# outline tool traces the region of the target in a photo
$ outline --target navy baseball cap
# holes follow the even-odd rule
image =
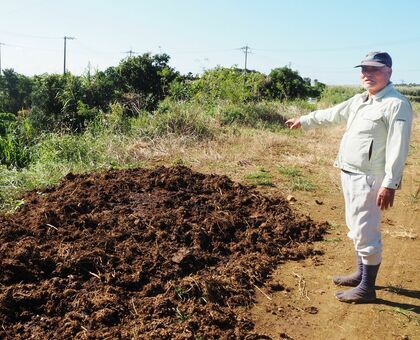
[[[354,67],[370,66],[377,67],[381,67],[385,66],[392,67],[392,61],[391,57],[388,53],[384,52],[369,52],[361,62],[359,65],[358,65]]]

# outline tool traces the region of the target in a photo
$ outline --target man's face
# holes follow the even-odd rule
[[[362,66],[360,76],[363,86],[370,94],[374,95],[385,87],[388,83],[392,73],[392,69],[386,66],[380,67],[366,66]]]

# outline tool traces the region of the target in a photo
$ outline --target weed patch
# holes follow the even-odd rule
[[[290,184],[292,190],[307,191],[311,191],[315,190],[315,185],[308,178],[303,176],[300,169],[296,167],[286,167],[281,165],[277,168],[279,173],[283,176],[287,177],[290,181],[291,186]]]
[[[249,173],[244,176],[245,179],[250,181],[252,184],[262,186],[274,186],[274,184],[272,181],[272,175],[267,171],[263,168],[259,168],[258,171]]]

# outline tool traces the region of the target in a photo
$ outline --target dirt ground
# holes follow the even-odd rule
[[[318,194],[311,198],[297,195],[298,199],[296,204],[302,210],[310,210],[314,220],[338,221],[329,231],[324,240],[316,244],[316,249],[322,250],[324,256],[317,256],[296,262],[290,262],[280,265],[273,275],[273,279],[279,281],[287,290],[269,296],[270,299],[258,292],[257,302],[251,311],[252,317],[256,324],[256,331],[266,335],[273,339],[420,339],[420,309],[419,272],[420,258],[419,245],[420,223],[420,211],[419,204],[414,205],[410,202],[412,185],[419,187],[419,170],[410,166],[405,175],[405,187],[398,192],[394,208],[384,214],[382,222],[384,253],[383,259],[376,284],[378,300],[374,303],[358,305],[340,303],[333,295],[338,289],[332,282],[332,275],[351,272],[354,268],[354,256],[352,245],[347,238],[346,227],[342,223],[343,202],[339,195],[322,196]],[[314,204],[315,197],[323,205]]]
[[[333,296],[338,289],[332,282],[332,275],[353,272],[355,261],[352,245],[346,234],[347,230],[343,215],[344,208],[340,190],[337,186],[338,178],[335,168],[326,173],[320,172],[318,180],[323,186],[331,189],[319,189],[312,193],[298,192],[294,193],[297,200],[292,208],[311,216],[316,221],[328,221],[333,225],[324,240],[316,243],[316,249],[321,250],[325,255],[312,257],[303,260],[280,265],[273,275],[273,280],[277,280],[287,290],[266,296],[258,292],[257,302],[251,310],[252,318],[256,324],[256,331],[275,339],[420,339],[420,292],[419,288],[420,276],[420,243],[420,131],[417,119],[414,128],[411,149],[404,174],[402,189],[397,191],[394,207],[383,213],[382,221],[383,243],[383,259],[376,284],[378,300],[374,303],[358,305],[341,303]],[[332,144],[338,140],[339,133],[325,132]],[[318,138],[309,134],[308,139],[312,142]]]

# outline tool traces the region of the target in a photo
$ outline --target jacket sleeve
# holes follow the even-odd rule
[[[381,186],[384,187],[395,189],[399,188],[402,178],[403,170],[409,149],[411,130],[413,115],[411,106],[408,101],[401,101],[396,107],[389,121],[389,127],[387,137],[385,157],[385,176]]]
[[[326,125],[339,124],[347,121],[350,112],[350,108],[353,101],[355,97],[341,103],[331,108],[320,110],[313,111],[306,115],[300,117],[300,122],[303,129],[309,129],[313,127],[317,127],[322,125]]]

